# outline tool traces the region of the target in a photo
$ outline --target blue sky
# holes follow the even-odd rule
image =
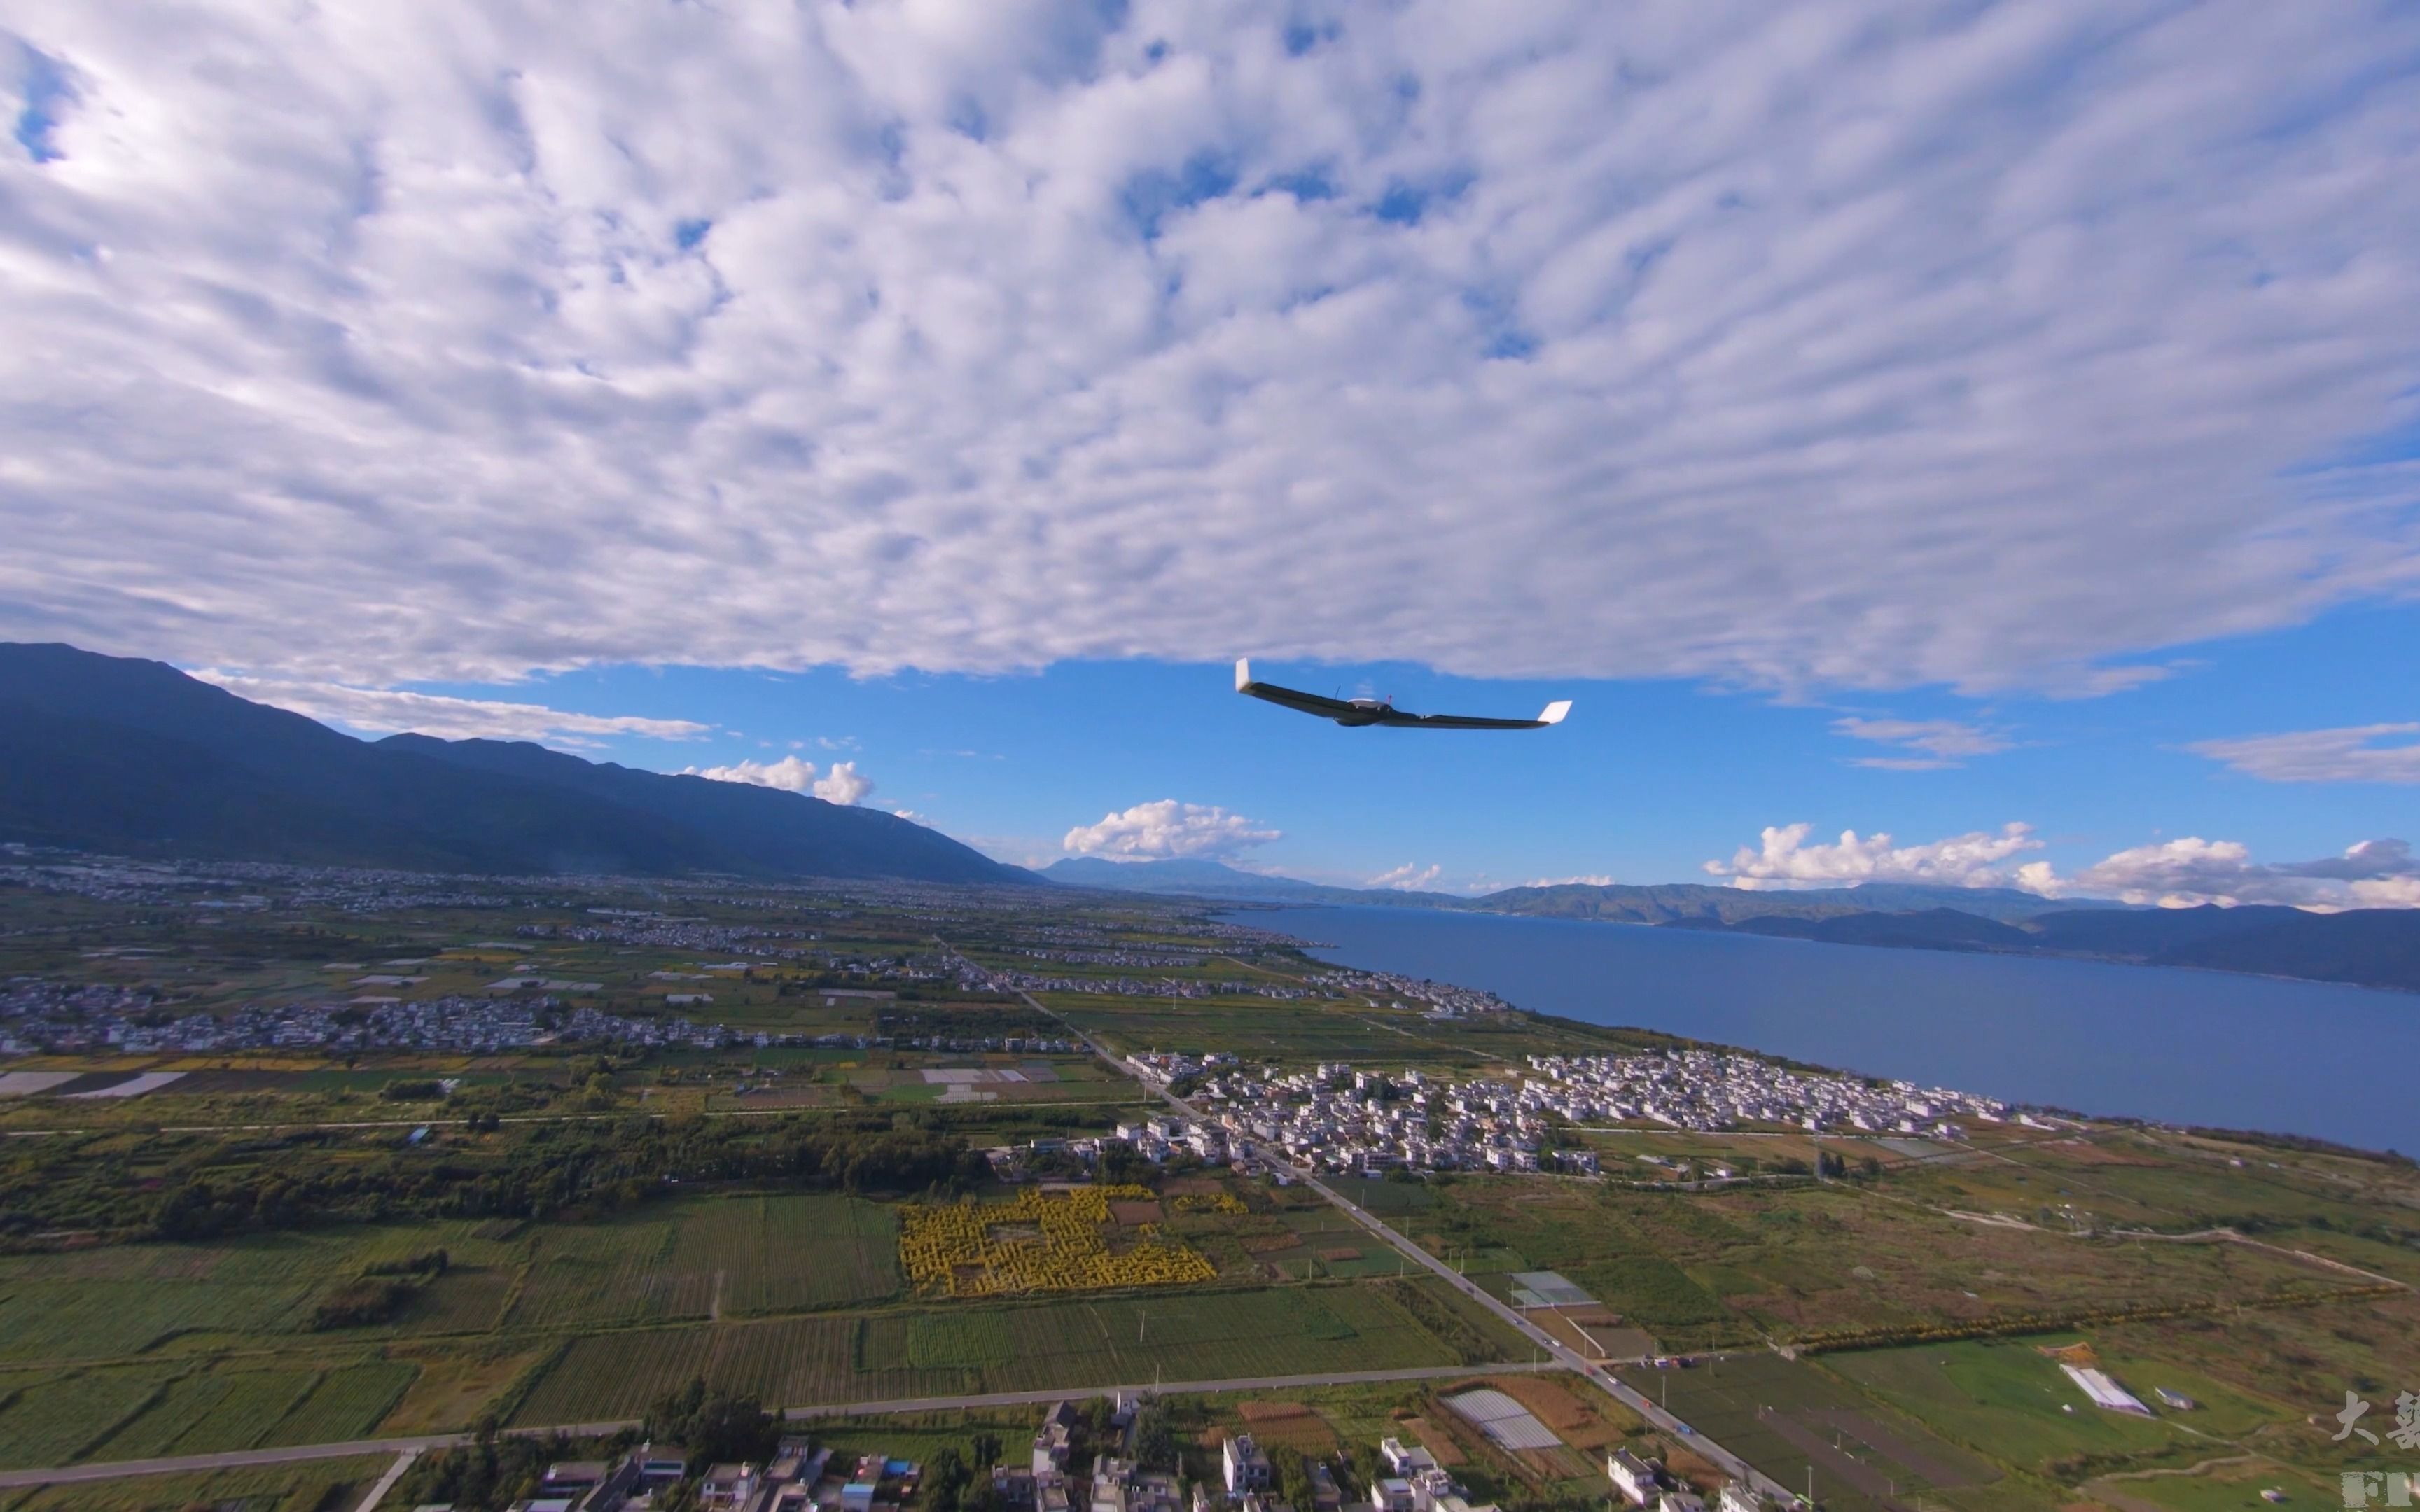
[[[2297,628],[2164,654],[2164,676],[2102,698],[1967,698],[1935,689],[1802,699],[1681,680],[1471,680],[1397,664],[1357,669],[1255,660],[1255,675],[1326,692],[1390,694],[1406,708],[1528,715],[1550,697],[1575,697],[1575,714],[1559,729],[1509,734],[1345,730],[1234,696],[1226,664],[1070,661],[1035,674],[851,676],[834,668],[799,673],[622,667],[583,671],[518,687],[429,686],[425,693],[596,715],[706,725],[678,738],[555,730],[552,743],[589,756],[670,772],[807,761],[825,778],[839,762],[874,785],[858,801],[910,812],[1005,859],[1037,865],[1072,853],[1068,834],[1139,805],[1174,799],[1238,822],[1131,843],[1140,856],[1198,855],[1326,881],[1472,890],[1544,880],[1700,881],[1766,827],[1808,823],[1819,844],[1848,829],[1888,832],[1897,850],[2023,823],[2040,844],[1986,861],[1987,877],[1947,866],[1932,881],[2013,880],[2012,866],[2046,859],[2067,878],[2116,854],[2195,836],[2235,842],[2270,862],[2301,861],[2413,829],[2420,809],[2409,752],[2378,781],[2346,766],[2331,780],[2273,780],[2257,757],[2197,752],[2213,742],[2380,725],[2412,713],[2406,649],[2420,642],[2420,609],[2397,607],[2341,610]],[[1904,742],[1857,736],[1885,722],[1977,732],[1978,753],[1936,759]],[[525,713],[483,715],[476,706],[422,716],[422,726],[471,733],[494,717],[501,734],[547,720]],[[366,702],[351,707],[353,727],[372,732],[409,718]],[[2126,872],[2097,889],[2114,894],[2143,876]],[[2411,748],[2410,733],[2359,744]],[[1941,761],[1916,769],[1860,763]],[[1867,873],[1925,879],[1922,870]]]
[[[1342,880],[1735,877],[1747,886],[1912,878],[2134,897],[2416,906],[2414,617],[2420,565],[2420,8],[2200,0],[1713,0],[1686,7],[1042,0],[263,8],[219,0],[36,3],[0,25],[0,636],[160,657],[352,728],[506,734],[909,809],[1006,856],[1191,852]],[[1226,691],[1233,656],[1316,687],[1366,683],[1412,707],[1579,705],[1559,731],[1459,741],[1327,730]]]

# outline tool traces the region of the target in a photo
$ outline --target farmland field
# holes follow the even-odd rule
[[[6,1409],[0,1411],[0,1468],[44,1466],[67,1462],[142,1408],[167,1381],[167,1372],[157,1369],[93,1371],[34,1382],[17,1382]]]
[[[1893,1489],[1924,1489],[1932,1501],[1942,1492],[1986,1486],[1999,1477],[1996,1470],[1908,1421],[1877,1422],[1864,1399],[1809,1365],[1752,1353],[1685,1370],[1618,1370],[1619,1377],[1788,1486],[1802,1487],[1811,1466],[1817,1495],[1824,1506],[1842,1512],[1864,1512],[1887,1505]]]
[[[587,1226],[545,1225],[530,1231],[530,1268],[507,1321],[514,1328],[606,1326],[675,1319],[799,1310],[882,1299],[897,1291],[895,1219],[889,1208],[850,1197],[824,1194],[690,1200],[649,1218]]]
[[[372,1360],[326,1371],[302,1399],[258,1442],[268,1444],[294,1444],[345,1441],[372,1435],[381,1419],[417,1378],[417,1367],[406,1362]]]
[[[1962,1342],[1850,1353],[1827,1358],[1823,1365],[1952,1439],[1990,1445],[1994,1457],[2034,1471],[2072,1455],[2138,1452],[2176,1443],[2180,1432],[2164,1422],[2091,1409],[2079,1390],[2038,1347],[2040,1339]]]
[[[577,1339],[521,1404],[513,1421],[529,1425],[635,1417],[653,1399],[694,1376],[786,1406],[906,1398],[956,1393],[1365,1370],[1459,1363],[1463,1355],[1376,1286],[1337,1285],[954,1308],[640,1331]],[[1440,1287],[1435,1302],[1452,1305]]]

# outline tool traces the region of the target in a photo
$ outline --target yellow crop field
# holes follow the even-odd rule
[[[1174,1206],[1179,1212],[1214,1212],[1238,1214],[1249,1211],[1247,1204],[1228,1192],[1214,1193],[1194,1193],[1180,1195],[1174,1198]]]
[[[1105,1238],[1111,1200],[1147,1200],[1156,1195],[1140,1185],[1081,1187],[1058,1196],[1026,1189],[1012,1203],[911,1207],[903,1211],[900,1238],[900,1266],[911,1284],[925,1293],[965,1297],[1005,1293],[1195,1284],[1215,1278],[1216,1269],[1206,1257],[1183,1243],[1161,1237],[1156,1226],[1140,1226],[1130,1247],[1112,1252]]]

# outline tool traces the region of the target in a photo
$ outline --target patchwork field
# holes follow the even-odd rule
[[[1450,1319],[1474,1332],[1481,1326],[1433,1283],[1337,1285],[978,1306],[643,1331],[576,1339],[519,1406],[514,1422],[538,1424],[625,1418],[693,1376],[789,1406],[902,1399],[962,1393],[1392,1368],[1461,1363]],[[1500,1335],[1486,1341],[1509,1352],[1517,1346]]]

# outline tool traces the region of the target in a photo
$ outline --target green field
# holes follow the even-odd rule
[[[1855,1352],[1825,1359],[1825,1366],[1957,1442],[1986,1446],[1993,1457],[2029,1470],[2045,1471],[2056,1461],[2079,1455],[2137,1454],[2175,1445],[2183,1435],[2167,1422],[2097,1410],[2033,1340],[2001,1340]]]
[[[1987,1489],[2001,1477],[1997,1469],[1911,1421],[1877,1412],[1872,1404],[1811,1365],[1751,1353],[1685,1369],[1619,1371],[1621,1379],[1787,1486],[1803,1489],[1811,1468],[1817,1498],[1834,1512],[1874,1512],[1899,1492],[1948,1493],[1954,1503],[1962,1491]]]
[[[78,1457],[144,1408],[168,1384],[169,1372],[153,1367],[78,1372],[62,1377],[14,1381],[0,1417],[0,1468],[39,1467],[64,1463]]]
[[[513,1421],[532,1425],[614,1420],[637,1415],[651,1400],[695,1376],[787,1406],[902,1399],[962,1393],[1224,1379],[1457,1364],[1461,1353],[1378,1287],[1356,1284],[1013,1304],[962,1304],[954,1308],[639,1331],[576,1339],[519,1407]],[[1491,1339],[1509,1357],[1519,1346],[1500,1334]],[[1452,1306],[1441,1286],[1435,1300]]]

